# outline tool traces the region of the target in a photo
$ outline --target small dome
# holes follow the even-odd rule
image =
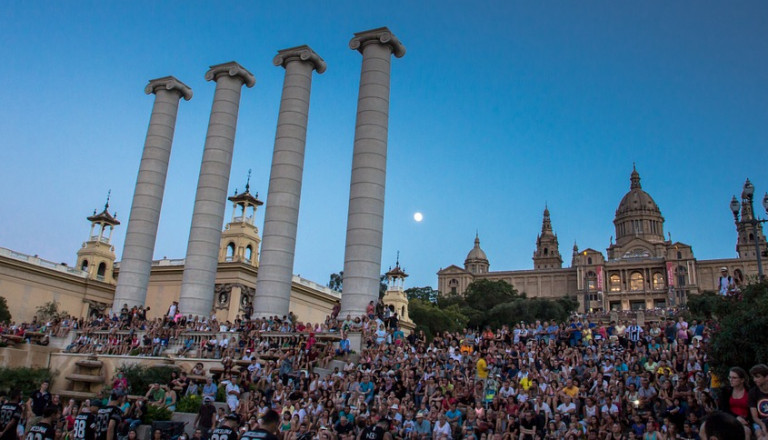
[[[485,252],[480,248],[480,243],[479,236],[476,236],[473,249],[469,252],[466,258],[467,261],[474,260],[483,260],[487,261],[487,257]]]
[[[630,190],[622,199],[616,211],[616,218],[637,213],[648,213],[661,215],[660,210],[657,204],[649,194],[643,190],[640,184],[640,175],[634,168],[631,177],[631,185]]]

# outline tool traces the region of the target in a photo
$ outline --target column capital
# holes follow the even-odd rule
[[[390,46],[393,54],[398,58],[404,56],[406,52],[406,48],[394,34],[386,27],[382,27],[366,31],[355,33],[355,37],[350,41],[349,45],[352,50],[359,50],[362,54],[362,50],[367,44],[376,43]]]
[[[145,94],[151,94],[156,93],[158,89],[177,90],[184,99],[188,101],[192,98],[193,94],[192,89],[173,76],[168,76],[150,80],[145,89]]]
[[[214,80],[214,81],[221,75],[228,75],[234,77],[240,77],[245,85],[249,88],[255,84],[255,79],[254,75],[238,63],[233,61],[226,63],[210,66],[209,70],[205,75],[205,79],[209,81]]]
[[[273,58],[273,64],[276,66],[281,66],[285,68],[286,64],[291,61],[303,61],[312,63],[314,65],[314,69],[320,74],[325,72],[327,65],[323,59],[307,45],[300,46],[279,50],[277,55]]]

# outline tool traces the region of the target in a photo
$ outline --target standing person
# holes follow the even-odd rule
[[[56,425],[62,410],[55,406],[49,406],[44,409],[43,416],[38,423],[31,427],[25,438],[27,440],[58,440]]]
[[[42,418],[45,408],[52,402],[52,397],[49,391],[48,391],[50,383],[48,380],[44,380],[41,384],[40,389],[33,393],[27,403],[28,414],[33,414],[30,420],[27,421],[27,430],[26,432]]]
[[[80,413],[75,418],[73,429],[73,440],[94,440],[97,433],[97,427],[96,418],[89,407],[84,404]]]
[[[0,440],[17,440],[17,429],[22,418],[24,409],[20,402],[21,393],[20,390],[14,389],[9,394],[10,401],[0,406]]]
[[[638,325],[636,319],[634,319],[631,325],[627,327],[625,333],[630,343],[631,348],[635,348],[637,344],[640,340],[644,331],[643,328]]]
[[[210,396],[205,396],[203,400],[203,405],[201,405],[194,423],[195,428],[200,430],[204,439],[208,439],[215,424],[216,416],[216,409],[213,403],[213,398]]]
[[[232,413],[225,416],[225,417],[222,423],[218,428],[214,429],[212,433],[211,438],[217,440],[238,440],[238,435],[237,431],[239,427],[239,418],[237,414]]]
[[[96,417],[97,429],[96,440],[117,440],[117,428],[122,420],[122,411],[120,407],[125,399],[125,394],[120,390],[114,390],[111,394],[107,407],[99,409]]]
[[[261,418],[260,428],[255,429],[251,429],[242,434],[239,440],[278,440],[277,434],[280,422],[280,417],[278,413],[271,409],[266,411]]]
[[[749,391],[749,406],[752,418],[755,424],[759,429],[757,437],[762,439],[768,437],[768,430],[765,428],[768,423],[768,367],[764,364],[757,364],[751,368],[749,372],[756,386]]]
[[[735,290],[736,285],[732,277],[728,273],[727,267],[722,267],[720,270],[720,275],[718,284],[719,294],[723,296],[728,296],[732,294]]]

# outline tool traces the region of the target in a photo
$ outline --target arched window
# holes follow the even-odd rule
[[[663,290],[665,286],[664,285],[664,277],[661,273],[657,272],[655,273],[654,273],[652,278],[653,288],[655,290]]]
[[[235,244],[231,242],[227,245],[226,260],[227,261],[233,261],[235,252]]]
[[[677,253],[677,257],[678,261],[680,259],[682,259],[682,252],[678,251]]]
[[[685,286],[686,284],[687,273],[687,269],[683,266],[681,265],[676,268],[677,282],[678,286]]]
[[[548,248],[544,248],[543,252],[543,256],[544,254],[545,256],[548,255]]]
[[[448,284],[450,289],[450,291],[452,294],[456,294],[457,292],[458,284],[458,280],[454,279],[451,279]]]
[[[613,274],[609,276],[609,281],[610,291],[613,292],[617,292],[621,291],[621,280],[619,275],[617,274]]]
[[[592,257],[588,257],[587,262],[588,265],[594,264],[593,263]]]
[[[87,271],[88,269],[88,260],[83,260],[82,264],[81,265],[81,270],[83,271]]]
[[[641,272],[633,272],[630,276],[630,291],[642,291],[644,286],[644,278]]]
[[[752,233],[750,233],[748,237],[748,241],[750,242],[754,241],[754,234]]]
[[[97,272],[97,278],[101,280],[103,280],[106,272],[106,264],[103,262],[101,262],[98,267]]]
[[[591,271],[590,270],[587,274],[587,289],[590,290],[596,290],[597,288],[597,277],[595,272]]]
[[[245,254],[245,260],[249,262],[253,261],[252,260],[252,256],[253,250],[250,244],[246,247]]]

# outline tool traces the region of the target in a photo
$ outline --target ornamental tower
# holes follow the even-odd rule
[[[557,235],[553,233],[550,217],[550,213],[546,205],[543,216],[541,233],[537,236],[536,249],[533,255],[534,267],[535,270],[543,269],[562,268],[562,258],[559,252],[559,247]]]
[[[82,247],[77,253],[77,267],[82,270],[88,272],[88,278],[104,282],[110,284],[115,284],[115,280],[113,274],[113,267],[116,259],[114,248],[111,244],[111,238],[114,227],[120,224],[115,215],[110,214],[108,210],[109,206],[109,194],[103,211],[97,214],[95,209],[92,216],[86,217],[91,223],[91,228],[88,240],[83,243]]]

